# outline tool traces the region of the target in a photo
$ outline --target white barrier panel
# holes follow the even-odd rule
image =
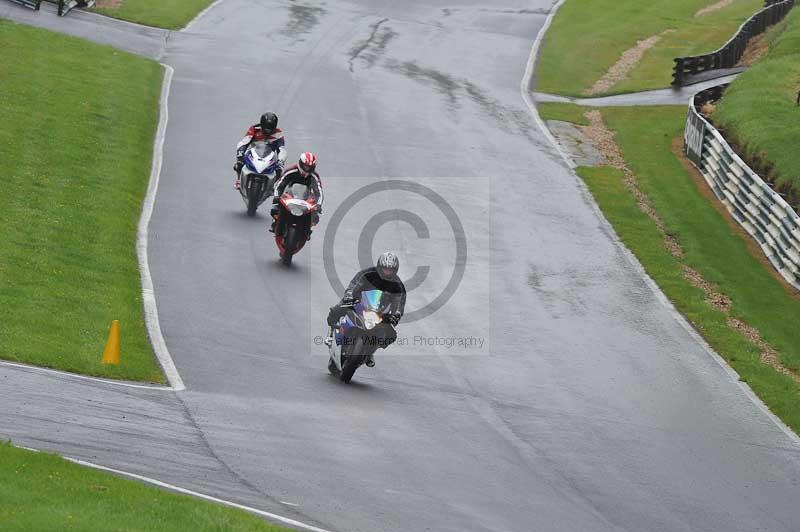
[[[721,135],[695,108],[695,95],[690,101],[685,133],[687,155],[699,170],[715,195],[745,230],[756,240],[771,263],[791,285],[800,289],[800,217],[785,200],[743,162]]]

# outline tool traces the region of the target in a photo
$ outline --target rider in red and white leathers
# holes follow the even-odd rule
[[[317,159],[316,155],[310,152],[303,152],[300,157],[298,163],[287,168],[275,185],[273,195],[273,204],[271,212],[273,218],[273,222],[270,228],[270,232],[275,232],[275,226],[276,220],[279,210],[279,199],[287,187],[295,183],[301,183],[311,188],[312,192],[316,196],[318,209],[312,216],[312,220],[311,224],[312,228],[319,222],[319,216],[322,212],[322,208],[324,197],[320,176],[316,171]]]
[[[266,141],[277,154],[278,162],[277,176],[280,177],[283,171],[284,162],[286,158],[286,151],[284,138],[282,130],[277,128],[278,118],[274,113],[268,112],[262,115],[258,124],[251,125],[237,146],[236,162],[233,168],[236,173],[235,188],[238,190],[240,186],[240,172],[244,164],[244,156],[247,149],[252,142],[261,141]]]

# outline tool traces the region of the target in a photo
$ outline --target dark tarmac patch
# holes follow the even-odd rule
[[[437,70],[428,68],[422,67],[413,62],[408,61],[400,63],[392,60],[386,62],[386,65],[390,70],[399,72],[410,79],[431,85],[441,94],[447,97],[449,104],[451,110],[458,107],[458,99],[455,93],[461,88],[461,84],[452,77]]]
[[[390,70],[399,72],[411,79],[431,85],[448,99],[450,110],[457,110],[460,106],[460,94],[464,94],[486,114],[495,120],[499,128],[508,133],[518,133],[523,135],[533,142],[538,144],[542,142],[534,135],[530,116],[525,110],[511,108],[503,104],[484,90],[469,80],[455,78],[438,70],[421,66],[413,62],[408,61],[404,62],[387,61],[387,66]]]
[[[587,289],[593,286],[592,272],[580,271],[574,268],[570,268],[563,271],[541,271],[533,264],[529,264],[528,286],[541,296],[544,303],[552,316],[560,318],[564,309],[559,305],[566,305],[571,316],[583,317],[589,313],[583,295]]]
[[[373,25],[370,36],[364,41],[354,46],[350,51],[349,66],[350,73],[354,71],[354,63],[356,59],[360,59],[367,63],[367,67],[372,67],[384,52],[388,44],[397,34],[394,30],[388,27],[380,27],[390,19],[384,18]]]
[[[286,27],[279,33],[289,36],[295,36],[308,33],[319,24],[321,17],[328,12],[323,8],[318,6],[300,4],[292,0],[290,0],[289,11],[289,21]]]
[[[502,104],[496,99],[491,97],[485,91],[469,81],[463,81],[463,87],[474,103],[480,106],[484,112],[496,120],[501,129],[510,132],[514,132],[514,128],[510,127],[512,125],[516,126],[516,131],[534,142],[536,141],[531,128],[531,117],[527,111],[512,109]]]

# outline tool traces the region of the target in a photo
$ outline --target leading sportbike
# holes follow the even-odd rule
[[[360,271],[352,280],[339,303],[330,309],[327,321],[330,328],[328,337],[325,342],[329,349],[328,370],[344,382],[350,382],[356,370],[363,364],[374,367],[374,354],[378,348],[384,349],[396,341],[397,335],[395,329],[403,315],[406,299],[406,288],[397,275],[400,261],[394,253],[386,252],[378,259],[376,266]]]

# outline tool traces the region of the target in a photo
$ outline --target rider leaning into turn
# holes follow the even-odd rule
[[[260,116],[259,123],[250,126],[245,135],[237,146],[236,162],[233,168],[236,173],[234,186],[237,191],[240,187],[240,172],[244,164],[244,160],[245,152],[252,142],[262,141],[266,141],[277,154],[278,162],[278,166],[277,175],[280,176],[283,169],[283,164],[286,158],[286,153],[284,137],[281,129],[277,128],[278,116],[271,112],[266,112]]]
[[[317,210],[312,216],[311,224],[312,228],[319,222],[319,216],[322,212],[322,208],[324,196],[320,177],[316,171],[317,159],[316,155],[310,152],[303,152],[296,165],[292,165],[285,170],[279,180],[275,184],[273,195],[273,203],[271,211],[273,221],[269,231],[274,233],[279,209],[279,204],[280,198],[286,188],[296,183],[300,183],[310,187],[317,200]]]
[[[326,343],[330,345],[332,341],[333,329],[341,318],[355,302],[359,300],[363,291],[380,290],[394,295],[390,313],[384,316],[385,323],[389,325],[382,331],[375,331],[383,334],[385,342],[381,342],[381,347],[386,348],[398,338],[394,328],[399,323],[403,315],[406,299],[406,290],[404,285],[397,274],[399,269],[399,259],[393,252],[385,252],[379,258],[375,267],[371,267],[358,272],[351,281],[344,293],[342,299],[338,304],[331,308],[327,320],[328,324],[331,328],[330,335]],[[375,363],[373,356],[369,355],[366,361],[366,366],[373,367]]]

